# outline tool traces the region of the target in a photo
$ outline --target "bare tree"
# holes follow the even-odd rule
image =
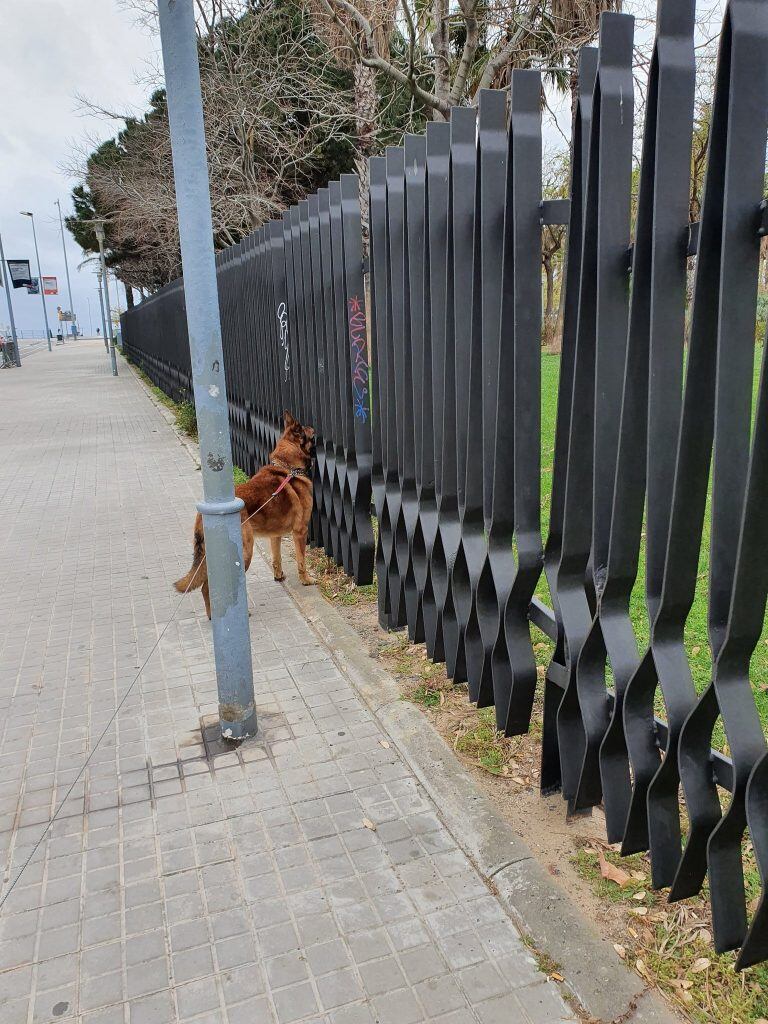
[[[350,71],[340,66],[333,52],[317,37],[307,13],[299,6],[275,0],[266,0],[256,5],[247,0],[198,0],[199,52],[208,155],[215,243],[218,249],[232,244],[321,184],[354,166],[356,128]],[[87,139],[70,160],[69,170],[76,170],[93,204],[108,221],[108,239],[119,277],[129,285],[154,289],[180,272],[179,245],[168,121],[164,93],[158,89],[144,118],[123,115],[83,100],[88,107],[124,125],[114,142],[97,148]],[[151,21],[156,6],[131,0],[130,7]]]
[[[595,37],[601,11],[619,9],[622,0],[492,0],[487,4],[476,0],[457,0],[455,7],[446,0],[401,0],[393,28],[404,38],[404,45],[395,51],[384,39],[380,27],[387,24],[382,0],[308,0],[315,12],[322,12],[338,31],[338,46],[347,51],[358,64],[370,68],[408,89],[415,100],[429,110],[434,119],[446,119],[452,106],[473,102],[480,89],[505,86],[512,67],[542,67],[561,84],[567,85],[570,78],[568,67],[580,47]]]

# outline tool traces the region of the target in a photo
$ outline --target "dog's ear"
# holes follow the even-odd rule
[[[298,423],[292,415],[290,411],[286,410],[284,412],[284,428],[286,431],[298,425]]]

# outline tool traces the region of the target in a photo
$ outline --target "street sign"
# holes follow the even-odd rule
[[[29,260],[8,260],[7,262],[10,276],[14,289],[31,286],[32,280]]]
[[[42,281],[44,295],[54,295],[58,294],[58,289],[57,278],[54,276],[43,276]]]
[[[40,294],[40,285],[39,278],[35,277],[30,279],[29,283],[26,285],[28,294]]]
[[[59,306],[57,309],[57,314],[59,322],[74,322],[76,318],[74,314],[70,311],[65,311]]]

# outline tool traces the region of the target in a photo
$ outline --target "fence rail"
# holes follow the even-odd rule
[[[762,635],[768,586],[768,381],[763,373],[753,409],[752,388],[760,236],[766,232],[765,147],[768,124],[768,4],[729,0],[715,81],[706,181],[698,233],[687,223],[694,97],[694,0],[660,0],[647,97],[636,210],[632,214],[633,18],[604,13],[598,47],[582,50],[573,134],[569,203],[542,203],[541,79],[538,71],[513,71],[509,93],[483,91],[477,108],[462,108],[370,161],[369,303],[364,289],[357,179],[344,176],[218,257],[234,459],[250,472],[267,460],[285,407],[316,426],[319,438],[311,538],[361,583],[371,582],[374,565],[371,500],[379,528],[375,552],[380,624],[407,629],[481,707],[494,705],[498,728],[511,736],[529,731],[539,685],[530,628],[533,621],[556,642],[543,685],[542,790],[561,790],[571,814],[603,803],[609,839],[626,853],[649,850],[653,885],[677,900],[698,893],[708,874],[717,951],[739,949],[739,968],[768,958],[768,749],[750,677],[750,660]],[[563,340],[549,516],[543,540],[541,485],[541,225],[568,221]],[[182,282],[174,282],[123,316],[124,349],[173,398],[190,392]],[[710,685],[698,694],[684,643],[702,552],[709,545],[708,629],[713,667]],[[644,583],[651,642],[641,649],[629,607],[639,572]],[[759,903],[748,920],[744,867],[747,829],[762,882]],[[730,757],[710,748],[717,723],[722,722]],[[697,251],[693,299],[686,298],[689,252]],[[534,596],[544,573],[553,608]]]

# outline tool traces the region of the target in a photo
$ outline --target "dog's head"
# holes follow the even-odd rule
[[[284,432],[280,442],[290,444],[308,468],[315,456],[316,444],[315,432],[312,427],[302,425],[287,409],[284,413]]]

